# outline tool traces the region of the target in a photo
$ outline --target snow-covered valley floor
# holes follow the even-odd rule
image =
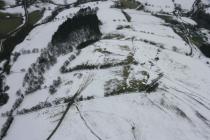
[[[5,84],[10,86],[8,91],[9,99],[7,103],[0,107],[0,127],[4,128],[6,120],[12,115],[13,120],[3,140],[66,140],[70,139],[75,140],[210,140],[210,59],[203,55],[202,53],[193,42],[187,42],[164,20],[154,13],[162,14],[160,11],[166,12],[182,25],[196,26],[196,22],[187,17],[173,16],[174,4],[172,0],[161,0],[161,3],[156,0],[138,0],[143,3],[147,3],[146,10],[128,9],[113,8],[114,1],[106,1],[90,2],[66,9],[58,14],[53,22],[46,23],[33,29],[22,43],[18,44],[13,51],[22,53],[17,59],[12,65],[10,74],[6,76]],[[36,63],[43,50],[49,46],[53,35],[58,29],[61,24],[69,17],[73,17],[80,9],[85,7],[97,8],[97,16],[101,23],[99,27],[102,36],[99,40],[81,49],[74,48],[70,53],[59,55],[56,59],[56,63],[51,66],[43,74],[44,80],[40,88],[34,92],[26,94],[26,88],[24,84],[25,76],[33,63]],[[184,9],[189,11],[194,0],[186,0],[186,3],[179,0],[174,1],[182,4]],[[14,109],[11,115],[7,114],[13,107],[19,97],[23,100],[18,107]],[[59,83],[54,90],[52,87],[57,79]],[[64,64],[68,71],[62,72],[61,68]],[[18,90],[22,95],[16,95]],[[26,50],[32,53],[23,53]],[[33,52],[34,49],[39,50]],[[54,129],[59,125],[58,129]],[[70,61],[67,65],[67,60]],[[1,129],[2,136],[3,129]]]

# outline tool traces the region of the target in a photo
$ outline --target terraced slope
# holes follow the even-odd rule
[[[177,0],[142,0],[129,2],[125,1],[62,1],[53,0],[44,4],[45,10],[42,18],[36,23],[41,23],[31,31],[21,43],[15,46],[10,59],[1,61],[0,99],[4,99],[0,105],[0,124],[1,128],[0,139],[7,140],[65,140],[69,139],[78,140],[151,140],[210,140],[210,61],[208,55],[210,32],[191,18],[191,11],[194,0],[181,1]],[[42,3],[34,3],[28,9],[29,11]],[[56,11],[58,7],[62,9],[53,14],[52,9]]]

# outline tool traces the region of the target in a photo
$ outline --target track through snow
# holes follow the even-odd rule
[[[8,102],[4,105],[0,107],[1,116],[0,117],[1,135],[6,132],[2,140],[65,140],[69,139],[78,140],[190,140],[210,140],[210,65],[206,62],[210,62],[209,58],[206,58],[193,43],[187,44],[180,35],[175,32],[172,27],[156,15],[165,12],[178,21],[184,27],[186,22],[195,23],[189,18],[183,17],[179,14],[176,18],[173,14],[175,4],[170,0],[161,0],[161,3],[156,0],[138,0],[145,5],[145,10],[125,9],[114,8],[114,2],[110,1],[87,2],[64,10],[57,14],[54,21],[42,24],[33,29],[23,42],[16,46],[13,52],[20,52],[21,54],[15,62],[11,61],[11,73],[6,75],[5,84],[10,87],[7,91],[9,98]],[[79,27],[66,36],[65,43],[56,44],[52,45],[52,37],[57,30],[63,31],[58,27],[63,24],[66,17],[73,17],[81,9],[91,12],[93,9],[97,10],[97,17],[100,21],[100,31],[102,35],[98,40],[94,40],[91,30]],[[42,78],[44,79],[37,90],[29,94],[25,94],[26,89],[23,85],[28,69],[35,66],[37,62],[45,63],[45,59],[37,59],[42,55],[51,56],[51,54],[43,54],[44,49],[59,49],[59,47],[64,47],[70,49],[68,53],[56,55],[56,59],[51,66],[46,65],[47,69],[38,80]],[[193,0],[182,2],[179,0],[175,0],[175,3],[181,3],[185,10],[190,10],[189,7],[193,4]],[[5,132],[7,118],[15,117],[8,129]],[[14,107],[14,103],[21,98],[22,100],[18,107]],[[190,40],[187,28],[184,28],[186,33],[184,36]],[[75,48],[78,44],[83,46],[80,48]],[[68,0],[66,2],[71,3],[76,2]],[[58,4],[65,4],[64,0]],[[191,50],[190,56],[185,54],[189,54],[189,50]],[[6,112],[12,109],[12,113]],[[54,4],[59,1],[53,0]]]

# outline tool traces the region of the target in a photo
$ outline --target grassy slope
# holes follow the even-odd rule
[[[0,36],[2,36],[14,30],[19,26],[21,25],[23,21],[20,15],[15,14],[1,13],[0,14],[0,20],[1,18],[0,23]]]
[[[29,19],[28,23],[32,25],[36,23],[36,22],[42,18],[43,14],[43,13],[44,12],[38,10],[31,12],[29,15]]]

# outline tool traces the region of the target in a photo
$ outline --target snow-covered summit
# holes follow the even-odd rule
[[[210,140],[210,62],[209,55],[210,31],[205,24],[210,21],[197,22],[198,17],[204,13],[192,12],[194,5],[204,4],[206,11],[208,4],[203,1],[187,0],[127,0],[113,1],[65,0],[61,1],[55,0],[45,1],[41,0],[32,2],[27,8],[28,13],[41,10],[43,15],[36,22],[23,40],[15,46],[9,59],[1,60],[0,101],[0,129],[0,140],[65,140],[69,139],[76,140],[163,140]],[[10,13],[22,13],[24,24],[31,20],[26,15],[25,7],[15,6],[0,11]],[[16,4],[8,1],[7,6]],[[4,49],[3,39],[0,48]]]

